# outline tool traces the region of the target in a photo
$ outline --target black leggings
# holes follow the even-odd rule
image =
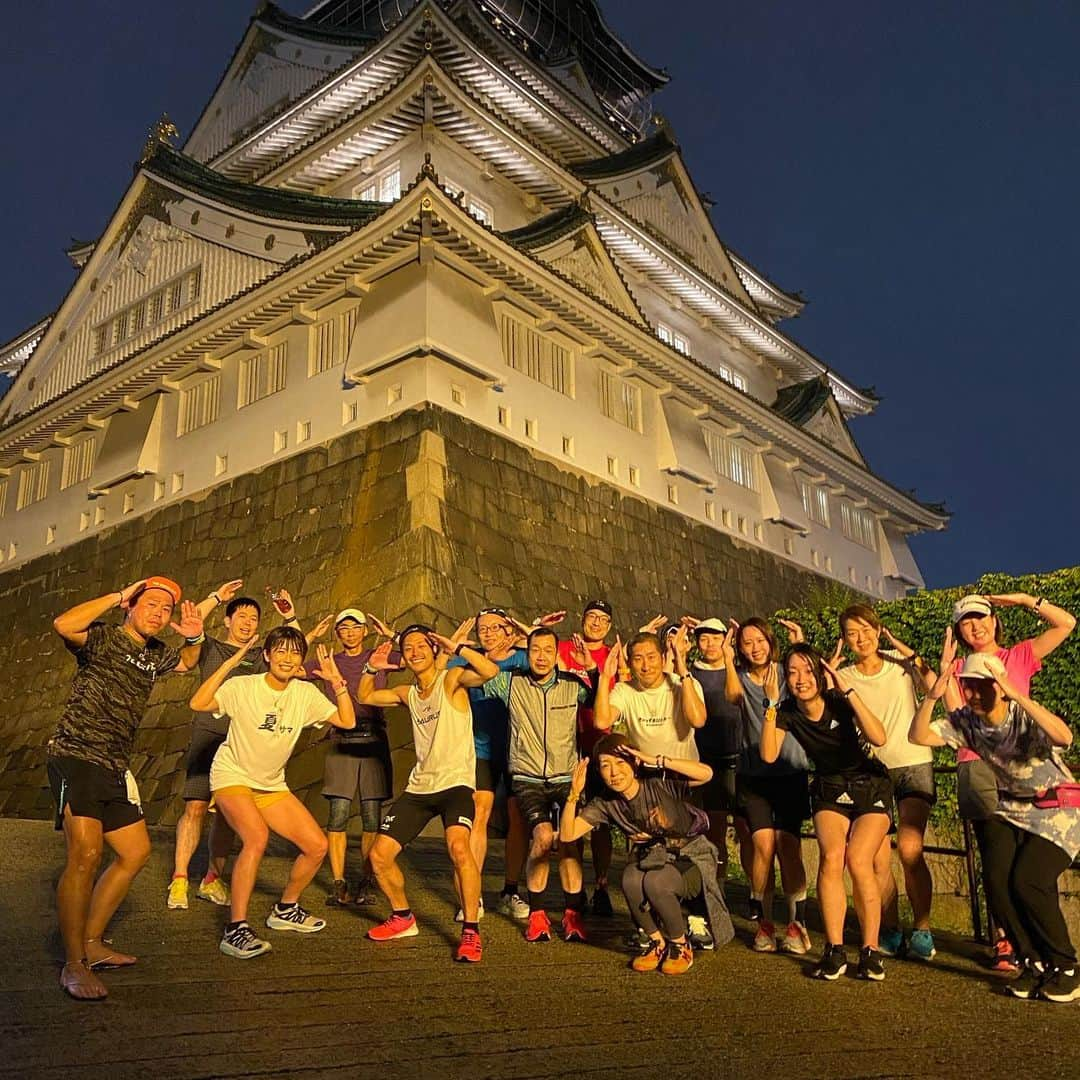
[[[643,871],[632,861],[625,865],[622,880],[622,886],[632,917],[642,930],[651,935],[660,930],[668,941],[685,935],[685,923],[682,912],[682,900],[685,894],[683,876],[673,863],[668,864],[659,869]]]
[[[989,904],[1021,958],[1028,961],[1041,960],[1047,967],[1068,969],[1076,964],[1076,956],[1060,906],[1057,886],[1058,878],[1070,865],[1071,859],[1065,851],[1048,840],[1020,829],[998,816],[979,823],[984,876]]]

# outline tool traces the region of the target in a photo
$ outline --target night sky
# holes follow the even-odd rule
[[[971,581],[986,570],[1022,572],[1075,565],[1080,518],[1073,476],[1080,382],[1071,311],[1078,294],[1080,135],[1080,4],[1061,2],[884,3],[607,0],[604,15],[629,45],[673,77],[655,105],[669,120],[698,188],[716,200],[713,216],[722,239],[776,282],[811,301],[802,316],[783,325],[787,333],[858,385],[873,385],[884,400],[875,414],[852,427],[875,472],[930,501],[944,501],[955,516],[947,532],[916,539],[915,553],[931,587]],[[94,239],[123,195],[148,128],[166,110],[186,135],[209,97],[246,26],[254,4],[215,0],[151,4],[120,0],[47,1],[9,8],[0,50],[8,105],[0,122],[4,154],[0,206],[5,252],[0,339],[6,341],[56,307],[75,274],[64,252],[72,237]],[[292,0],[285,9],[301,15],[308,5]]]

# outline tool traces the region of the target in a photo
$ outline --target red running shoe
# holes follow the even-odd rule
[[[992,970],[998,973],[1008,975],[1018,973],[1020,967],[1011,944],[1006,938],[999,938],[995,943]]]
[[[587,935],[583,923],[581,913],[572,909],[565,909],[562,921],[564,939],[568,942],[587,942]]]
[[[479,932],[469,929],[463,929],[459,945],[454,956],[454,960],[459,962],[478,963],[482,957],[482,942]]]
[[[415,916],[411,915],[406,918],[392,913],[389,918],[382,923],[370,929],[367,933],[368,938],[377,942],[383,942],[400,938],[416,936],[418,932]]]
[[[525,940],[532,943],[551,940],[551,923],[545,911],[541,910],[535,910],[530,912],[528,923],[525,932]]]

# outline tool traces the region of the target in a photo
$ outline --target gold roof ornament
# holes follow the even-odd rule
[[[173,146],[173,140],[179,137],[179,132],[176,126],[171,120],[166,112],[161,117],[149,131],[139,161],[140,166],[152,157],[156,147],[160,144]]]

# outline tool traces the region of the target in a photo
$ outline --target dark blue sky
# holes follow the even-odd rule
[[[786,331],[848,378],[876,388],[884,400],[875,415],[853,426],[872,467],[898,486],[946,503],[955,515],[948,532],[916,540],[916,554],[931,586],[967,582],[988,570],[1023,572],[1075,564],[1080,518],[1072,473],[1080,378],[1070,311],[1078,293],[1080,154],[1080,5],[1070,2],[881,3],[607,0],[604,14],[626,42],[673,77],[656,102],[673,127],[698,187],[716,199],[714,218],[723,239],[783,287],[802,291],[811,304]],[[189,131],[242,34],[254,5],[221,0],[150,4],[121,0],[45,1],[8,10],[0,53],[8,108],[0,121],[4,161],[0,219],[5,245],[0,340],[6,340],[55,307],[75,274],[62,252],[71,237],[95,238],[124,191],[148,127],[167,109],[184,134]]]

